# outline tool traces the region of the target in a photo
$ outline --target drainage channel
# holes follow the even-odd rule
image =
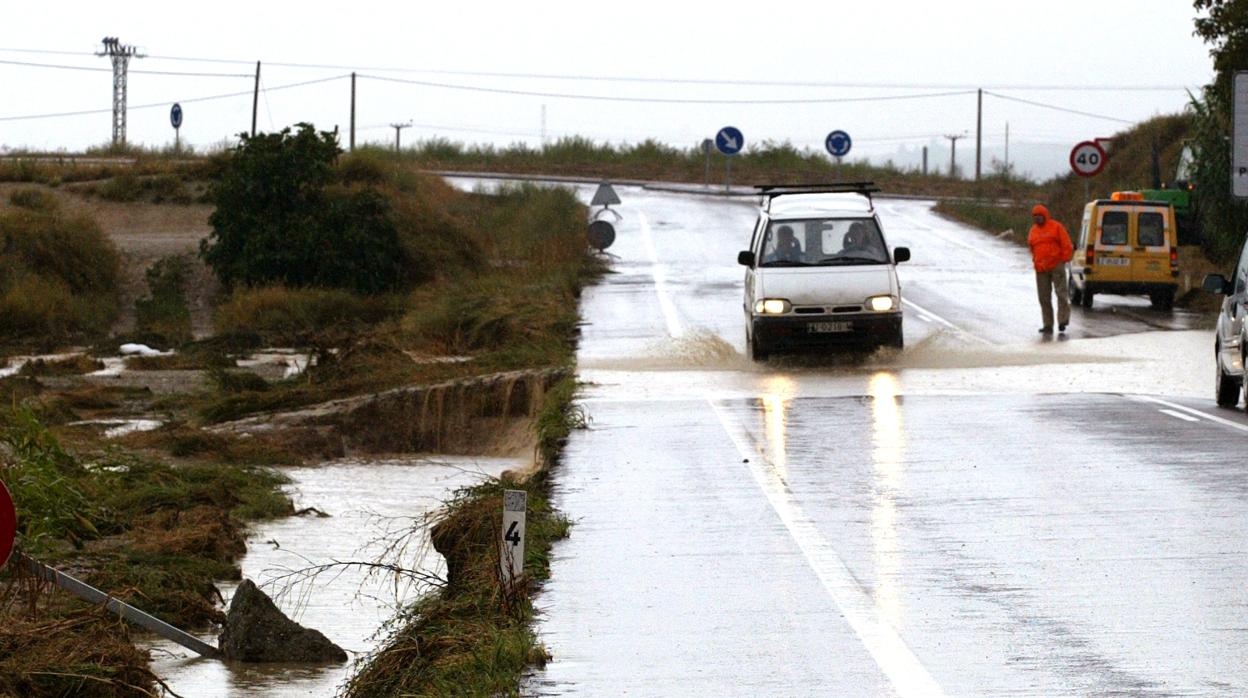
[[[293,480],[288,486],[297,510],[311,508],[329,515],[295,517],[254,525],[248,537],[248,552],[241,562],[243,575],[259,584],[293,620],[322,632],[356,659],[378,646],[379,632],[399,604],[412,601],[421,590],[387,577],[370,577],[362,569],[341,569],[321,575],[313,582],[291,586],[280,579],[293,571],[336,561],[374,561],[389,538],[436,509],[452,490],[524,465],[523,459],[452,456],[425,456],[375,460],[344,459],[313,467],[280,469]],[[153,637],[145,645],[153,655],[152,670],[178,694],[197,697],[286,696],[333,695],[350,674],[352,664],[334,665],[248,664],[200,658],[177,645]],[[421,535],[405,559],[408,564],[443,577],[444,562]],[[217,584],[228,603],[236,584]],[[216,645],[215,633],[204,633],[199,638]]]

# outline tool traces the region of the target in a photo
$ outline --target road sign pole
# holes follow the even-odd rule
[[[730,191],[731,183],[731,169],[732,155],[726,155],[725,178],[725,192]]]

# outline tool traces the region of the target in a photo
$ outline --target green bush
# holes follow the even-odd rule
[[[146,271],[146,280],[149,291],[148,297],[135,300],[136,332],[160,335],[167,343],[180,344],[192,339],[191,314],[185,298],[185,287],[189,270],[189,262],[181,256],[169,256],[159,260]]]
[[[34,188],[23,188],[12,191],[9,196],[9,202],[14,206],[40,212],[52,212],[59,209],[59,202],[55,196],[43,190]]]
[[[315,131],[310,124],[300,124],[297,131],[244,137],[209,192],[218,209],[209,217],[214,231],[201,245],[201,255],[226,286],[256,286],[276,284],[292,287],[322,286],[372,294],[403,288],[432,277],[450,265],[471,263],[476,253],[446,209],[437,192],[425,179],[400,173],[395,164],[374,153],[360,153],[337,162],[339,151],[335,134]]]
[[[117,288],[120,271],[120,258],[116,248],[92,219],[82,216],[67,216],[52,212],[19,209],[0,214],[0,267],[15,275],[20,270],[59,280],[75,293],[110,294]],[[4,277],[0,275],[0,284],[4,284]]]
[[[123,173],[104,182],[95,189],[96,194],[106,200],[117,202],[132,202],[137,201],[144,195],[144,188],[141,181],[136,175],[129,173]]]

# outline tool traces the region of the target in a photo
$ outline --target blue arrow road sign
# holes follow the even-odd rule
[[[840,130],[834,130],[828,134],[825,141],[825,145],[830,154],[836,157],[842,157],[850,152],[852,145],[852,140],[847,132]]]
[[[728,126],[721,129],[716,135],[715,142],[717,149],[722,153],[726,155],[734,155],[740,152],[744,146],[744,137],[740,130],[732,126]]]
[[[176,103],[171,107],[170,118],[171,125],[176,129],[181,127],[183,119],[183,112],[180,104]]]

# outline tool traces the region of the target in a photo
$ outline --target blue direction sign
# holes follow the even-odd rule
[[[838,158],[846,155],[850,152],[852,145],[852,140],[848,133],[842,130],[834,130],[828,134],[825,141],[825,145],[830,154]]]
[[[726,155],[734,155],[740,152],[744,146],[744,138],[742,132],[738,129],[732,126],[728,126],[721,129],[716,135],[715,142],[717,149],[722,153]]]
[[[176,103],[171,107],[170,117],[170,121],[173,128],[178,129],[182,125],[183,117],[183,112],[180,104]]]

